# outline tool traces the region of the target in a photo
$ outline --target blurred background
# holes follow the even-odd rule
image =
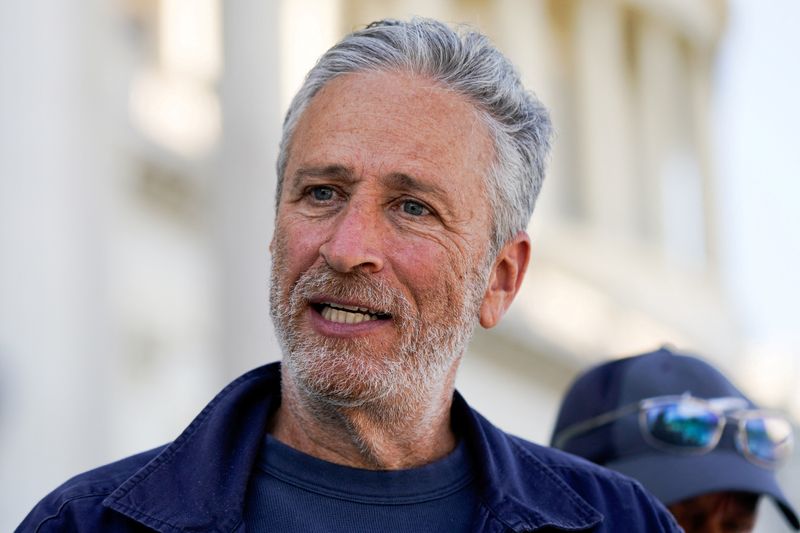
[[[0,530],[9,532],[44,494],[75,473],[173,439],[220,388],[240,373],[279,357],[268,313],[269,242],[273,225],[274,164],[282,115],[305,73],[322,52],[344,34],[375,19],[416,14],[479,25],[518,66],[526,82],[551,109],[557,133],[550,171],[531,226],[535,255],[521,294],[501,327],[478,333],[459,375],[459,387],[472,404],[504,429],[546,444],[562,392],[578,371],[601,360],[653,349],[665,343],[700,354],[723,369],[758,402],[800,416],[800,283],[800,156],[799,3],[792,0],[284,0],[84,0],[79,2],[7,0],[0,3],[0,496]],[[790,500],[800,506],[800,460],[797,456],[781,473]],[[759,531],[784,530],[771,505],[765,505]]]

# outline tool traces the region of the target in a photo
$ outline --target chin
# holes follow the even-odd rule
[[[349,346],[333,349],[326,347],[296,347],[287,351],[285,361],[289,371],[296,382],[309,396],[337,406],[358,406],[378,401],[394,395],[397,391],[405,389],[404,382],[408,381],[408,369],[403,367],[402,361],[389,357],[377,357],[376,352],[365,346]],[[363,344],[351,342],[347,344]]]

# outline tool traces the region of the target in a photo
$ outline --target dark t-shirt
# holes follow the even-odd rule
[[[433,533],[444,531],[455,533],[470,531],[474,512],[478,505],[478,498],[473,479],[473,471],[463,442],[450,454],[437,462],[418,468],[395,471],[376,471],[346,467],[314,458],[285,445],[268,435],[265,440],[248,489],[244,518],[247,532],[275,531],[313,533],[348,533],[364,531]]]

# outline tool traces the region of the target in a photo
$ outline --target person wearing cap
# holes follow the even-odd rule
[[[800,530],[799,516],[780,489],[774,472],[792,453],[793,439],[791,423],[781,414],[760,409],[715,368],[701,359],[662,348],[657,351],[604,363],[590,369],[578,377],[568,390],[562,402],[551,441],[551,445],[637,479],[666,505],[686,532],[748,532],[755,527],[757,503],[762,495],[773,500],[792,529]]]

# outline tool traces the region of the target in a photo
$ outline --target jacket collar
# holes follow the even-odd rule
[[[248,372],[231,383],[212,400],[177,439],[106,498],[104,505],[159,531],[232,532],[241,526],[246,491],[250,475],[259,452],[270,414],[280,405],[280,363],[273,363]],[[602,520],[602,516],[531,452],[472,410],[456,391],[452,410],[454,422],[465,439],[477,466],[483,503],[494,517],[515,532],[529,531],[548,526],[572,530],[586,529]]]
[[[248,372],[231,383],[213,399],[174,442],[108,496],[103,504],[158,531],[232,532],[241,524],[248,480],[259,451],[269,416],[280,403],[280,373],[278,364],[274,363]]]
[[[525,532],[547,527],[575,531],[589,529],[602,521],[603,516],[579,495],[532,451],[529,444],[523,446],[520,440],[501,431],[469,406],[456,390],[452,410],[453,422],[462,432],[473,455],[479,478],[482,484],[481,491],[483,502],[494,516],[515,532]]]

